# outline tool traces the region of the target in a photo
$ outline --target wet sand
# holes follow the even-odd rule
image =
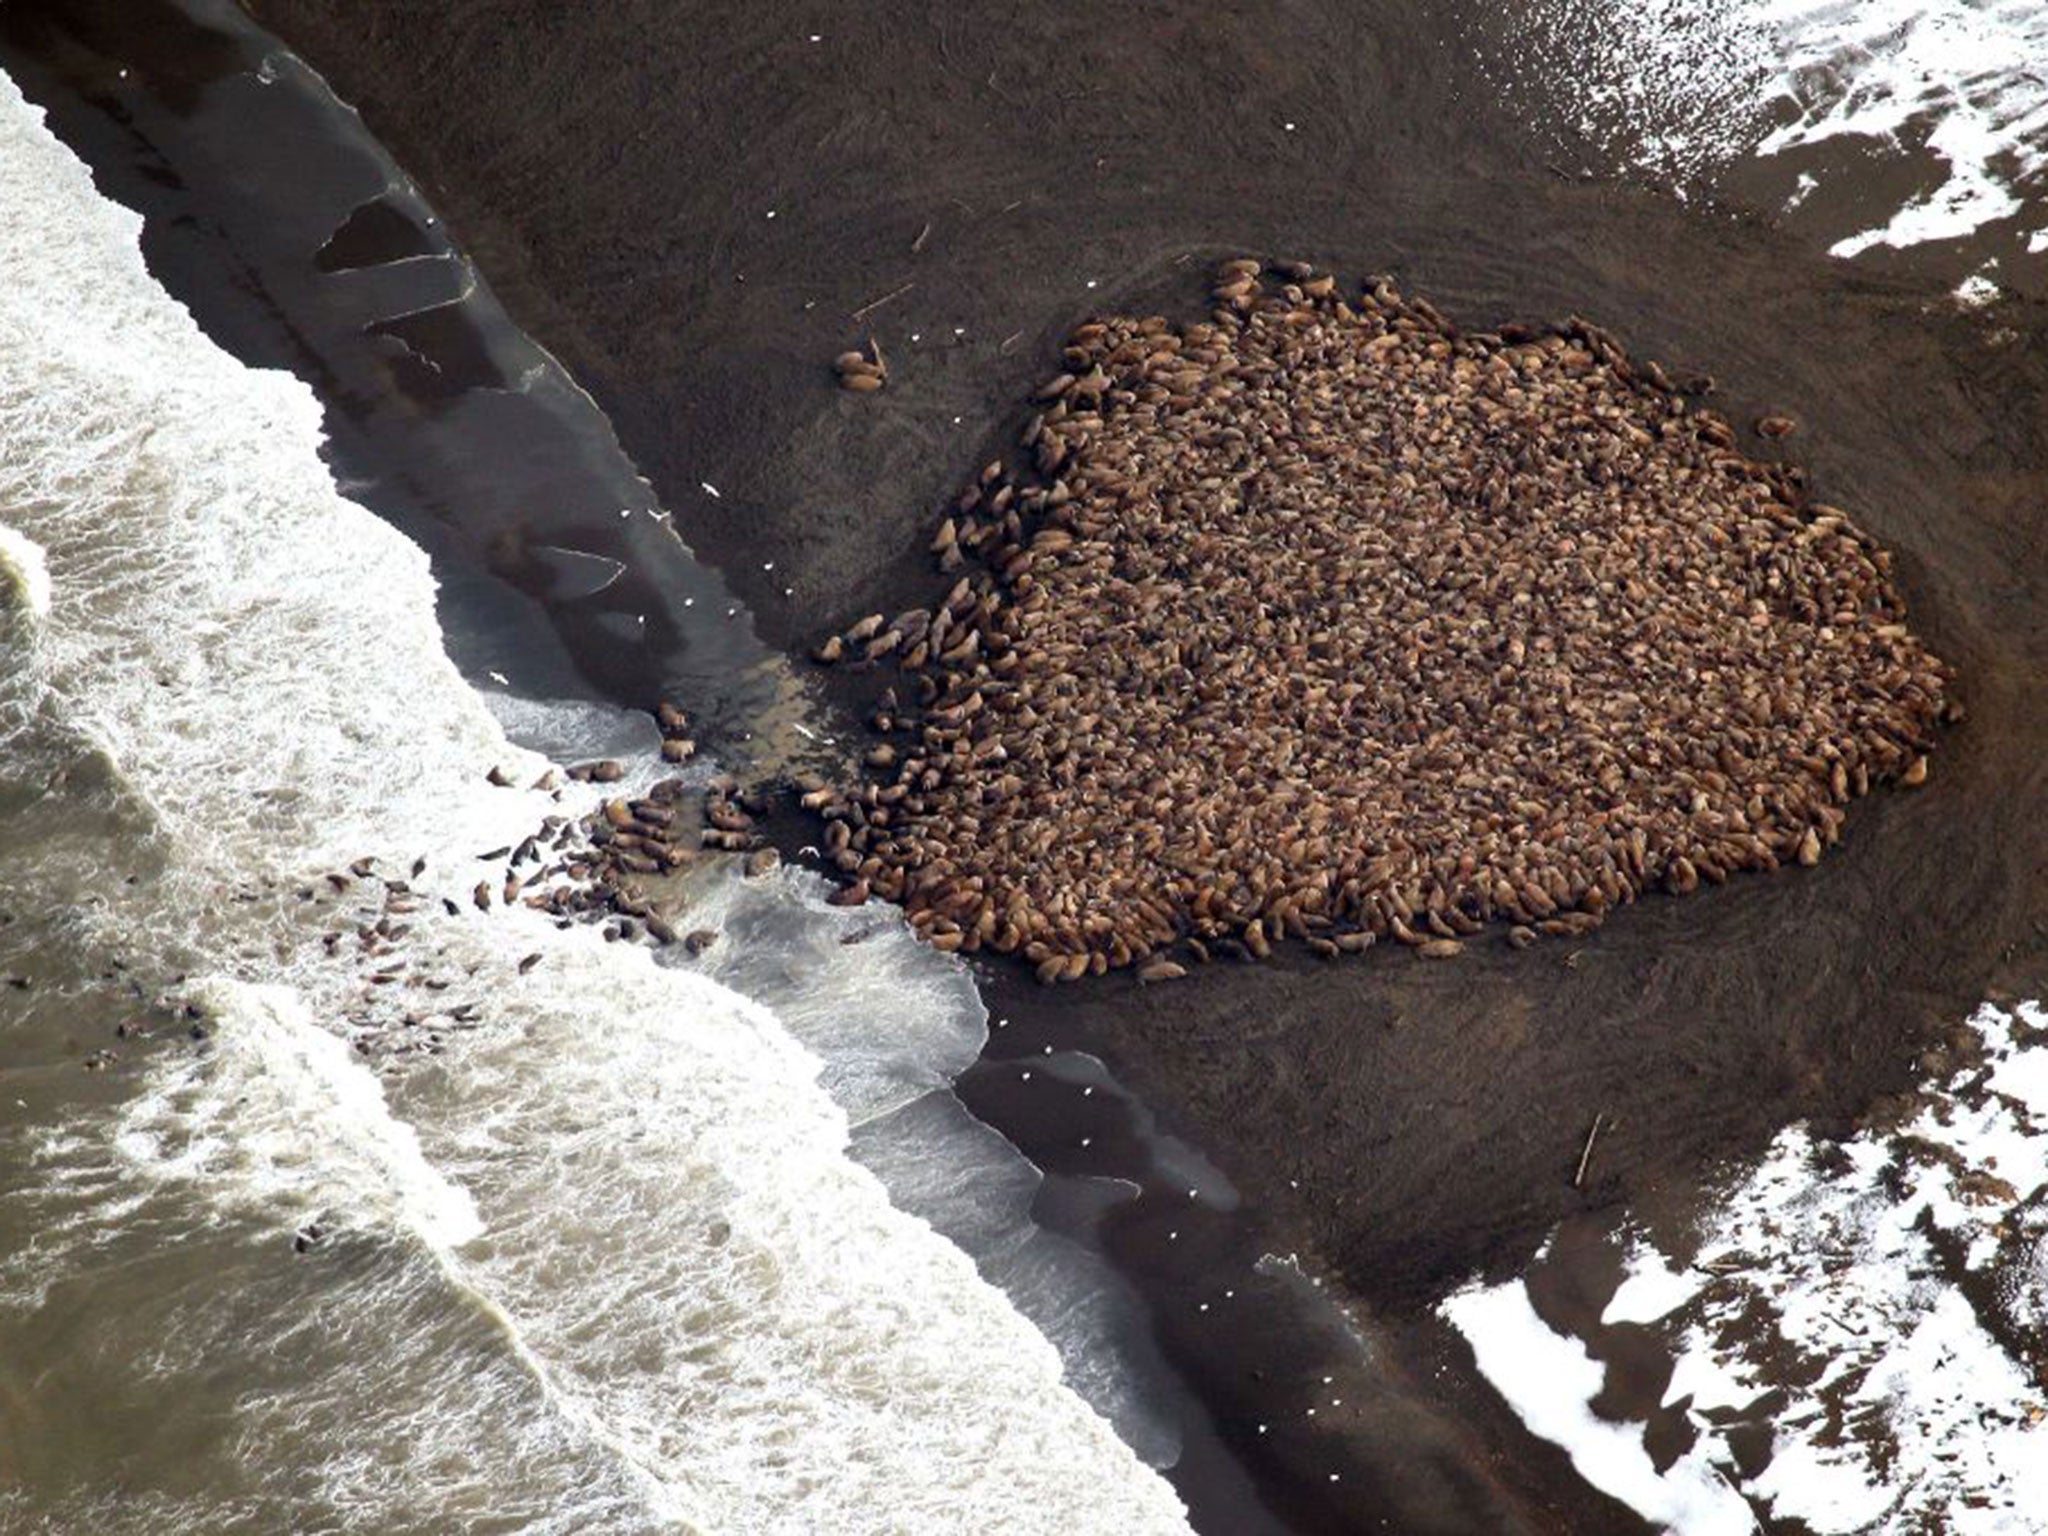
[[[1247,252],[1312,260],[1353,279],[1384,269],[1467,324],[1585,314],[1673,370],[1714,373],[1731,420],[1783,408],[1804,424],[1781,448],[1896,554],[1917,630],[1958,666],[1971,720],[1947,738],[1926,791],[1865,801],[1822,866],[1629,909],[1584,943],[1486,947],[1444,967],[1383,950],[1333,965],[1296,952],[1149,990],[1119,976],[1046,992],[1009,967],[988,971],[990,1011],[1013,1020],[961,1093],[994,1116],[1005,1059],[1055,1043],[1097,1050],[1273,1220],[1272,1244],[1331,1274],[1380,1314],[1413,1376],[1460,1362],[1421,1306],[1472,1269],[1515,1265],[1557,1220],[1579,1209],[1682,1203],[1702,1169],[1803,1116],[1840,1126],[1911,1077],[1914,1043],[2041,958],[2044,739],[2041,506],[2048,498],[2041,308],[1959,315],[1937,289],[1831,262],[1753,220],[1710,220],[1648,192],[1560,180],[1495,112],[1431,14],[1398,3],[1297,7],[1278,20],[1172,8],[1083,19],[1045,6],[982,16],[904,5],[834,13],[777,4],[697,15],[654,4],[412,7],[270,0],[253,8],[306,54],[422,182],[518,318],[596,397],[690,541],[752,606],[768,639],[795,650],[864,611],[925,603],[943,587],[923,549],[942,502],[969,469],[1014,442],[1023,396],[1049,369],[1059,335],[1094,307],[1197,313],[1213,258]],[[1539,1526],[1627,1529],[1614,1508],[1578,1497],[1497,1408],[1453,1380],[1446,1400],[1469,1418],[1475,1450]],[[829,360],[872,331],[892,355],[890,388],[865,399],[836,389]],[[1159,1261],[1160,1235],[1135,1218],[1112,1241],[1134,1269]],[[1004,1124],[1033,1159],[1055,1165],[1066,1126]],[[585,673],[630,690],[595,629],[578,646]],[[1583,1191],[1570,1178],[1594,1113],[1607,1121]],[[1191,1321],[1168,1343],[1185,1356],[1214,1349]],[[820,681],[848,703],[886,678]]]

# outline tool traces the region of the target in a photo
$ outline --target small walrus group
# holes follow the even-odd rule
[[[1745,457],[1729,424],[1589,323],[1468,333],[1382,279],[1352,293],[1300,263],[1226,262],[1206,321],[1107,316],[1076,328],[1022,435],[1020,456],[988,464],[949,508],[931,544],[953,587],[929,607],[864,618],[818,647],[818,661],[901,669],[878,703],[861,782],[807,793],[850,899],[890,898],[936,948],[1021,953],[1047,982],[1129,965],[1158,980],[1220,953],[1256,959],[1287,935],[1330,957],[1390,937],[1435,958],[1498,923],[1513,943],[1585,931],[1645,890],[1689,891],[1739,870],[1814,863],[1841,832],[1846,804],[1879,782],[1922,783],[1953,675],[1907,628],[1889,557],[1840,510],[1810,501],[1800,469]]]

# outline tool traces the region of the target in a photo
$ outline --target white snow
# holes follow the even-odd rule
[[[2048,1040],[2048,1012],[2032,1002],[2009,1010],[1986,1005],[1972,1019],[1985,1059],[1924,1087],[1919,1111],[1892,1132],[1866,1131],[1836,1146],[1798,1125],[1781,1132],[1764,1159],[1713,1202],[1683,1263],[1637,1236],[1600,1327],[1651,1328],[1675,1362],[1663,1403],[1683,1410],[1699,1438],[1687,1456],[1658,1477],[1643,1446],[1642,1427],[1599,1420],[1589,1408],[1605,1377],[1582,1341],[1555,1333],[1537,1319],[1522,1281],[1458,1292],[1439,1310],[1470,1342],[1481,1371],[1533,1432],[1562,1446],[1587,1480],[1674,1532],[1722,1530],[1733,1500],[1774,1523],[1797,1520],[1821,1536],[1938,1529],[1956,1536],[2009,1536],[2048,1529],[2048,1383],[2018,1361],[1999,1335],[2048,1325]],[[1770,1464],[1745,1479],[1730,1446],[1730,1431],[1744,1422],[1769,1428]]]
[[[1580,1344],[1549,1329],[1534,1312],[1525,1289],[1519,1282],[1499,1287],[1466,1289],[1445,1300],[1441,1309],[1472,1346],[1480,1368],[1534,1433],[1565,1448],[1581,1477],[1652,1522],[1685,1536],[1747,1536],[1757,1524],[1750,1508],[1703,1451],[1704,1442],[1659,1475],[1636,1427],[1598,1419],[1589,1406],[1604,1384],[1604,1367],[1591,1359]]]
[[[1487,62],[1501,92],[1529,118],[1562,130],[1610,160],[1684,183],[1709,183],[1735,162],[1835,144],[1883,157],[1929,152],[1939,160],[1939,181],[1895,207],[1872,207],[1870,225],[1830,248],[1844,258],[1871,249],[1962,237],[2021,210],[2021,198],[2048,178],[2048,6],[2033,0],[1673,0],[1647,7],[1618,0],[1537,0],[1504,14],[1505,40]],[[1787,206],[1798,206],[1817,184],[1804,172]]]

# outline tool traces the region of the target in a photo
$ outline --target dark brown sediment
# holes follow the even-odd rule
[[[1142,964],[1141,981],[1179,979],[1178,959],[1262,958],[1291,937],[1325,959],[1391,936],[1429,960],[1454,958],[1492,922],[1577,939],[1650,889],[1685,895],[1739,871],[1814,865],[1873,781],[1923,781],[1951,679],[1908,629],[1891,562],[1839,509],[1809,500],[1800,468],[1743,458],[1725,419],[1690,402],[1589,322],[1468,334],[1382,278],[1360,293],[1302,263],[1239,258],[1219,267],[1207,320],[1103,315],[1075,328],[1020,440],[1019,460],[991,459],[951,504],[931,544],[944,575],[970,565],[939,604],[861,618],[838,638],[837,655],[903,674],[875,709],[862,779],[822,807],[829,855],[849,882],[901,903],[934,947],[1021,955],[1047,984]]]
[[[2042,955],[2044,575],[2046,324],[2038,307],[1960,317],[1939,292],[1825,260],[1754,221],[1711,221],[1647,193],[1557,181],[1518,147],[1422,9],[1396,3],[1307,5],[1253,17],[1218,8],[866,7],[822,16],[782,3],[700,12],[665,4],[437,6],[265,0],[259,12],[297,42],[425,183],[517,314],[594,392],[698,549],[719,561],[777,641],[797,651],[825,624],[932,602],[928,521],[959,471],[1012,443],[1045,358],[1086,309],[1172,309],[1211,260],[1241,247],[1300,254],[1350,273],[1387,269],[1475,326],[1574,310],[1597,315],[1638,354],[1721,379],[1731,421],[1787,412],[1813,487],[1895,552],[1917,630],[1959,670],[1972,714],[1920,796],[1883,796],[1854,810],[1848,837],[1807,877],[1739,882],[1677,902],[1649,898],[1587,945],[1491,946],[1446,965],[1329,964],[1284,945],[1269,964],[1148,988],[1126,974],[1047,994],[1004,970],[988,978],[991,1009],[1010,1018],[989,1065],[1046,1043],[1097,1048],[1303,1246],[1400,1319],[1474,1265],[1513,1264],[1565,1212],[1624,1200],[1677,1203],[1708,1160],[1753,1149],[1791,1116],[1844,1120],[1910,1074],[1910,1044]],[[842,394],[827,363],[874,328],[893,365],[887,390]],[[1004,1128],[1046,1161],[1063,1127],[1021,1109]],[[1586,1123],[1608,1116],[1590,1189],[1568,1187]],[[1564,1512],[1529,1494],[1556,1529],[1600,1530],[1613,1509]],[[1537,1482],[1520,1444],[1491,1465],[1511,1483]],[[1456,1399],[1499,1447],[1512,1439],[1470,1392]],[[831,685],[850,710],[868,708],[872,676]],[[914,278],[916,287],[856,324],[853,312]],[[582,645],[607,678],[622,670],[593,634]]]

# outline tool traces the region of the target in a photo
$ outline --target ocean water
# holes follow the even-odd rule
[[[714,978],[516,908],[475,913],[466,893],[495,869],[478,858],[580,802],[484,781],[493,766],[530,785],[547,759],[510,739],[585,748],[617,719],[477,696],[445,655],[425,554],[334,487],[314,396],[288,375],[250,370],[211,344],[143,268],[137,218],[105,200],[12,84],[0,78],[0,739],[0,1370],[0,1529],[1168,1531],[1185,1527],[1173,1492],[1064,1379],[1060,1355],[954,1245],[898,1206],[848,1150],[854,1131],[923,1103],[978,1047],[984,1021],[965,975],[888,932],[788,988],[792,1018]],[[787,873],[747,896],[787,933],[832,920],[808,877]],[[375,1031],[418,1047],[397,1059],[354,1048]],[[375,874],[325,879],[367,856]]]

